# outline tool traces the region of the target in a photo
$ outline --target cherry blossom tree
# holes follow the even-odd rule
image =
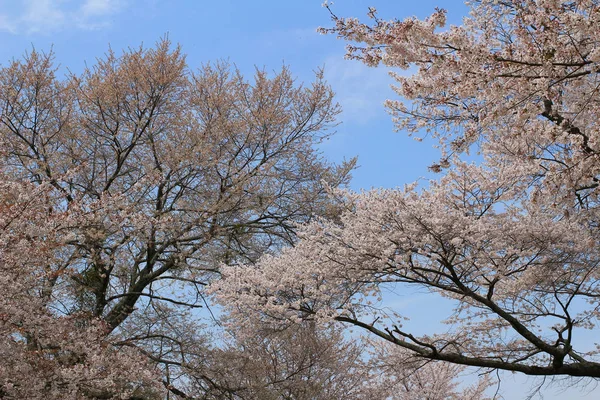
[[[482,375],[472,386],[467,386],[460,381],[466,368],[460,365],[428,360],[420,360],[414,357],[411,352],[387,341],[378,341],[369,344],[372,351],[369,360],[369,371],[380,374],[377,386],[378,390],[373,398],[401,400],[474,400],[491,399],[484,393],[493,382],[489,375]]]
[[[319,70],[312,85],[297,85],[287,67],[274,75],[258,69],[252,82],[225,62],[207,65],[192,73],[180,49],[163,40],[151,49],[129,49],[118,55],[111,50],[83,73],[58,78],[52,55],[34,51],[0,69],[0,169],[11,191],[2,207],[2,282],[0,352],[14,363],[0,365],[0,398],[147,398],[178,393],[169,371],[192,373],[190,361],[216,350],[203,331],[204,316],[195,309],[208,306],[204,286],[220,276],[220,263],[252,262],[265,252],[274,252],[296,240],[296,225],[319,216],[337,216],[340,208],[326,196],[325,182],[336,187],[347,183],[353,160],[338,166],[329,164],[313,146],[331,134],[339,109]],[[158,366],[165,378],[158,378],[154,366]]]
[[[0,283],[2,290],[0,301],[0,356],[3,361],[0,367],[0,397],[8,399],[93,399],[121,398],[126,399],[161,399],[160,374],[141,353],[131,348],[123,349],[113,346],[106,339],[106,326],[99,319],[92,319],[83,313],[64,315],[56,314],[49,305],[48,282],[60,278],[48,265],[60,257],[61,245],[72,228],[70,219],[63,213],[52,211],[51,188],[47,183],[38,186],[10,180],[10,176],[2,175],[0,195]]]
[[[226,345],[203,352],[202,356],[180,367],[187,381],[177,385],[179,394],[189,398],[197,398],[188,393],[202,393],[205,399],[248,399],[257,400],[282,399],[309,400],[345,398],[358,400],[377,399],[478,400],[488,399],[484,392],[493,381],[486,375],[469,387],[459,382],[465,367],[443,363],[422,362],[403,350],[384,341],[366,341],[359,338],[347,338],[339,325],[320,326],[312,321],[290,324],[281,324],[274,328],[246,313],[246,318],[242,319],[237,315],[227,321],[230,328]]]
[[[337,321],[357,327],[422,361],[440,361],[487,370],[506,370],[532,375],[600,378],[600,360],[596,349],[584,340],[586,331],[598,329],[600,288],[599,243],[600,105],[600,3],[596,0],[470,0],[471,12],[461,26],[446,26],[445,10],[436,10],[428,19],[380,20],[374,8],[369,10],[370,24],[332,14],[335,27],[321,30],[349,41],[347,56],[373,66],[382,64],[391,68],[399,98],[386,102],[397,127],[421,139],[425,136],[439,141],[441,159],[430,168],[444,175],[426,185],[411,184],[402,189],[369,191],[362,193],[331,189],[332,198],[338,199],[345,210],[339,219],[317,219],[301,226],[299,243],[276,256],[267,255],[255,266],[227,267],[224,271],[226,279],[218,282],[212,290],[233,310],[253,310],[276,325],[284,321],[314,320],[320,322]],[[455,308],[447,330],[433,335],[417,335],[398,313],[381,310],[376,300],[389,288],[417,287],[450,300]],[[468,162],[466,156],[477,154],[477,162]]]
[[[343,398],[358,399],[368,399],[378,388],[372,385],[375,381],[372,371],[361,359],[364,354],[359,344],[350,339],[344,339],[339,328],[334,326],[327,329],[319,329],[313,324],[295,324],[282,329],[260,329],[258,325],[242,325],[239,320],[232,320],[225,346],[221,346],[208,353],[198,360],[200,365],[192,364],[187,375],[191,378],[188,393],[205,393],[207,399],[295,399],[299,400]]]

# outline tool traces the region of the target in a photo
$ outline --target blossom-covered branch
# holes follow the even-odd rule
[[[600,65],[600,4],[596,0],[556,1],[503,1],[482,0],[470,2],[472,13],[461,26],[446,27],[445,11],[437,10],[429,18],[382,21],[373,9],[369,9],[370,24],[332,14],[334,28],[322,29],[350,42],[347,55],[373,66],[380,65],[416,72],[404,76],[391,71],[400,98],[386,102],[399,131],[436,138],[442,150],[441,160],[430,168],[445,175],[424,188],[412,184],[401,190],[376,190],[358,194],[333,190],[334,197],[342,199],[345,211],[337,220],[320,219],[304,225],[300,231],[301,242],[277,256],[264,256],[256,267],[226,268],[226,279],[214,286],[214,292],[235,309],[250,308],[274,324],[305,319],[341,321],[358,327],[422,359],[539,375],[600,376],[600,361],[595,350],[582,339],[581,331],[597,328],[600,275],[598,182],[600,171],[599,91]],[[409,285],[449,298],[455,308],[448,333],[420,336],[412,333],[410,323],[400,324],[402,315],[390,315],[373,306],[385,286],[399,288]],[[467,163],[462,156],[477,153],[477,163]]]

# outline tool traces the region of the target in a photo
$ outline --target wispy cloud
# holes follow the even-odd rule
[[[373,119],[378,118],[385,114],[383,103],[387,99],[396,97],[390,87],[395,81],[388,75],[388,67],[371,68],[356,60],[347,60],[341,55],[327,57],[325,64],[325,74],[328,81],[336,93],[336,99],[343,108],[343,115],[341,119],[346,122],[365,124]]]
[[[21,15],[17,16],[14,21],[19,31],[23,29],[30,33],[55,31],[65,24],[66,16],[65,12],[60,7],[61,0],[28,0],[24,2],[25,7]]]
[[[88,0],[81,6],[80,11],[84,17],[89,17],[100,16],[110,14],[116,11],[118,7],[118,3],[113,0]]]
[[[0,31],[5,31],[14,34],[17,32],[17,27],[13,20],[5,14],[0,14]]]
[[[3,7],[6,11],[0,15],[0,30],[14,34],[46,34],[68,29],[78,29],[89,30],[98,29],[109,25],[109,16],[116,14],[123,8],[123,1],[115,0],[86,0],[82,1],[68,0],[25,0],[15,5],[13,2],[12,7]]]

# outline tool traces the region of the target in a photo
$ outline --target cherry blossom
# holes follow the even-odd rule
[[[426,185],[411,184],[402,189],[383,189],[357,193],[332,188],[331,195],[345,209],[338,219],[321,218],[300,226],[299,243],[277,255],[266,255],[255,265],[224,267],[225,279],[216,283],[212,289],[231,310],[254,310],[276,326],[284,321],[314,320],[321,323],[342,322],[392,344],[420,360],[547,376],[600,377],[600,362],[595,351],[582,338],[581,331],[597,329],[599,288],[598,182],[600,170],[599,124],[600,3],[594,0],[557,1],[470,1],[471,13],[461,26],[446,26],[445,10],[438,9],[427,19],[381,20],[374,9],[369,10],[370,23],[336,16],[330,5],[334,26],[320,30],[349,41],[347,56],[372,65],[390,66],[399,98],[386,102],[398,130],[437,139],[442,158],[430,168],[442,176]],[[381,310],[375,307],[385,288],[417,287],[450,300],[455,307],[447,329],[437,334],[416,335],[400,313]],[[478,156],[475,162],[466,160],[473,154]]]

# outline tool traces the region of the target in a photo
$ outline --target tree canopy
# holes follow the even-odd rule
[[[219,264],[254,260],[265,252],[272,252],[295,241],[295,225],[318,216],[335,215],[337,207],[327,197],[324,182],[337,187],[347,182],[353,161],[338,166],[328,163],[313,146],[332,132],[339,109],[320,71],[311,85],[297,85],[287,67],[274,75],[258,69],[251,82],[224,61],[204,66],[191,72],[180,49],[163,39],[153,48],[128,49],[119,55],[111,51],[82,73],[58,77],[52,55],[34,51],[0,69],[0,168],[6,187],[1,193],[2,246],[0,254],[4,292],[0,306],[3,359],[14,361],[0,368],[0,398],[109,398],[130,395],[140,397],[138,388],[149,386],[143,379],[160,376],[152,365],[158,365],[168,388],[194,364],[196,373],[187,376],[186,383],[204,389],[217,384],[199,369],[209,363],[212,340],[206,339],[196,308],[208,306],[204,287],[219,275]]]
[[[285,320],[338,321],[358,327],[420,360],[437,360],[460,365],[546,376],[600,377],[600,363],[596,348],[581,338],[584,330],[597,330],[599,289],[599,156],[600,2],[592,0],[558,1],[480,0],[470,2],[473,11],[461,26],[446,26],[445,10],[439,9],[426,19],[380,20],[374,8],[369,11],[370,23],[336,16],[330,6],[334,27],[321,30],[349,41],[347,56],[373,66],[381,64],[391,68],[398,98],[386,102],[398,129],[405,130],[419,138],[432,137],[440,144],[442,158],[430,168],[442,176],[425,186],[414,184],[398,190],[375,190],[362,193],[333,189],[331,193],[345,208],[338,220],[321,218],[302,226],[299,243],[278,255],[263,257],[257,266],[229,267],[215,289],[226,304],[234,303],[238,310],[250,308],[275,324]],[[417,287],[452,300],[455,309],[448,329],[435,335],[417,336],[402,316],[376,308],[376,298],[388,287]]]
[[[327,161],[315,146],[334,131],[340,109],[320,70],[310,85],[296,82],[287,66],[272,74],[258,68],[250,81],[227,62],[209,63],[192,72],[181,49],[164,39],[151,48],[134,48],[118,53],[111,50],[81,73],[58,76],[53,54],[34,51],[0,69],[0,330],[0,398],[63,399],[398,399],[485,399],[492,381],[490,372],[501,370],[546,377],[600,378],[599,345],[584,338],[598,329],[600,288],[600,129],[600,0],[472,0],[470,16],[459,26],[448,26],[442,8],[426,19],[382,20],[372,7],[366,22],[337,16],[326,1],[334,26],[320,30],[348,41],[347,58],[390,68],[398,97],[386,103],[398,130],[438,143],[442,155],[430,168],[439,178],[394,189],[379,189],[356,193],[346,188],[355,160],[336,165]],[[419,335],[401,310],[390,310],[382,299],[389,289],[417,288],[448,300],[454,308],[446,330]],[[459,381],[467,367],[479,368],[481,377],[470,386]],[[219,302],[220,317],[211,316],[213,300]],[[347,326],[362,334],[347,335]]]

